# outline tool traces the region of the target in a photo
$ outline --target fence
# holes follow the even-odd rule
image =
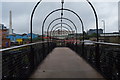
[[[120,44],[108,43],[97,42],[93,42],[93,44],[88,44],[82,43],[78,45],[72,44],[67,44],[68,47],[75,51],[82,57],[93,67],[99,72],[106,78],[109,80],[119,80],[120,78]]]
[[[21,80],[22,77],[22,80],[28,78],[37,67],[44,59],[54,48],[56,46],[55,43],[49,42],[36,42],[38,43],[33,43],[25,45],[14,47],[0,50],[1,53],[2,51],[1,55],[2,53],[2,78],[5,79],[7,78],[8,79],[14,78],[15,80],[17,77],[17,80]]]

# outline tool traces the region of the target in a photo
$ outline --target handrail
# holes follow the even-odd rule
[[[120,46],[120,44],[115,43],[111,43],[99,42],[95,42],[95,44],[100,44],[107,45],[116,46]]]
[[[100,42],[90,41],[91,43],[98,44],[106,45],[115,46],[120,46],[120,44],[116,43],[112,43],[104,42]],[[80,42],[84,42],[84,43],[88,41],[82,41]]]
[[[11,48],[0,49],[0,52],[6,51],[19,48],[29,46],[41,43],[47,43],[47,41],[43,41],[45,42],[39,42],[27,44],[18,46],[10,47]]]

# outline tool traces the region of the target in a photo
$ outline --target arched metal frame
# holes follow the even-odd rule
[[[88,0],[87,1],[88,3],[91,7],[94,13],[95,18],[96,22],[97,35],[97,42],[99,42],[99,38],[98,27],[98,18],[97,13],[94,7],[90,1]],[[99,66],[100,66],[100,58],[99,54],[100,56],[99,49],[99,44],[97,44],[96,49],[96,53],[98,53],[94,56],[96,56],[95,61],[96,59],[96,65]]]
[[[65,42],[66,39],[65,39],[63,40],[62,41],[63,45],[64,44],[64,47],[66,43]],[[67,34],[69,34],[69,32],[67,30],[63,29],[62,30],[66,31]],[[54,37],[53,38],[60,40],[58,38]],[[52,30],[55,31],[56,31],[56,29]],[[61,28],[61,27],[62,26],[58,27]],[[64,43],[63,43],[63,42],[64,42]]]
[[[57,27],[53,30],[49,31],[52,32],[54,33],[54,31],[62,27],[60,26]],[[67,29],[70,33],[70,29],[64,26],[61,26],[66,29]],[[74,30],[72,29],[71,29],[72,32]],[[51,32],[50,36],[52,34]]]
[[[62,26],[62,27],[65,28],[70,31],[70,30],[71,29],[72,30],[71,31],[75,31],[72,29],[70,28],[70,29],[68,28],[66,26]],[[58,29],[60,27],[61,27],[61,26],[56,27],[55,29]]]
[[[34,7],[31,14],[30,23],[30,32],[31,36],[30,34],[31,40],[30,39],[31,43],[33,42],[32,39],[33,35],[32,37],[33,31],[33,18],[36,10],[38,6],[42,1],[42,0],[38,1],[37,3]]]
[[[77,34],[77,28],[73,21],[67,18],[63,17],[62,16],[62,19],[66,20],[72,23],[75,28]],[[56,18],[55,20],[54,18],[53,22],[52,20],[48,26],[47,31],[48,32],[50,27],[52,24],[53,23],[58,20],[61,20],[61,18]]]
[[[30,27],[31,39],[30,40],[32,44],[33,40],[32,42],[33,35],[32,37],[33,31],[33,17],[36,10],[38,6],[41,2],[43,0],[41,0],[38,2],[37,3],[33,9],[31,14],[30,23]],[[86,0],[92,9],[95,17],[95,21],[97,32],[97,42],[99,42],[99,38],[98,29],[98,18],[97,13],[94,7],[90,1],[88,0]],[[57,10],[54,11],[47,16],[44,21],[42,27],[42,41],[44,41],[43,36],[43,32],[44,34],[43,30],[44,32],[44,25],[46,20],[48,16],[56,11]],[[96,57],[97,61],[99,64],[99,59],[98,60],[97,58],[99,58],[99,49],[99,45],[97,45],[96,52],[98,53]],[[84,26],[81,27],[83,27],[82,31],[83,29],[83,40],[84,42]],[[66,9],[61,8],[63,9],[57,9],[62,11]],[[34,56],[34,54],[33,54],[30,56],[34,59],[35,58],[31,56]],[[31,48],[31,53],[32,51],[32,46]],[[44,46],[43,44],[43,48],[44,50]],[[70,12],[72,12],[71,10]],[[34,64],[34,60],[33,61]],[[68,9],[68,11],[69,11],[69,10]],[[79,17],[79,16],[78,15],[78,17]],[[80,21],[81,21],[81,20],[80,19]],[[83,43],[83,44],[84,44],[85,43]],[[84,49],[83,48],[83,50],[84,50]],[[44,53],[44,52],[43,51],[43,53]],[[98,65],[98,66],[99,66],[100,65]]]
[[[48,36],[49,29],[54,22],[58,20],[61,20],[61,18],[55,18],[57,19],[52,20],[48,26],[47,31],[47,38]],[[73,21],[67,18],[63,17],[62,18],[62,19],[66,20],[73,24],[73,25],[75,29],[77,34],[77,28]],[[77,37],[76,38],[77,40]]]
[[[55,18],[57,19],[52,20],[48,26],[47,31],[47,38],[48,36],[49,29],[54,22],[58,20],[61,20],[61,17],[59,18]],[[77,34],[77,29],[77,28],[73,21],[67,18],[63,17],[62,18],[62,19],[66,20],[73,24],[74,28],[75,28]],[[77,40],[77,35],[76,36],[76,42]],[[61,24],[61,26],[62,26],[62,25]],[[69,25],[69,27],[70,27],[70,26]],[[72,28],[72,27],[71,26],[71,28]],[[51,35],[50,34],[50,36],[51,36]]]
[[[65,31],[66,31],[67,34],[69,34],[67,30],[63,29]],[[52,30],[55,31],[57,30]]]
[[[62,24],[66,25],[72,29],[72,27],[66,23],[58,23],[54,25],[51,30],[51,32],[54,28],[55,27],[60,24]],[[77,40],[77,35],[76,37],[76,42]],[[48,31],[47,32],[50,30],[48,28]],[[49,28],[51,26],[47,27]],[[76,31],[77,34],[77,29]],[[51,33],[50,36],[51,38]],[[73,26],[75,27],[77,26]],[[78,28],[74,28],[76,29]],[[48,35],[48,33],[46,34]],[[47,36],[47,37],[48,37],[49,36]]]
[[[61,24],[63,24],[67,26],[72,30],[73,30],[71,26],[69,24],[65,23],[58,23],[54,25],[51,29],[51,31],[57,26]]]
[[[68,34],[71,32],[68,30],[62,29],[65,31],[66,31],[67,35]],[[54,34],[54,31],[57,31],[57,29],[54,29],[53,32]],[[61,27],[60,25],[59,29]],[[68,33],[68,31],[69,31],[69,32]]]
[[[34,7],[32,11],[31,17],[30,20],[30,27],[31,39],[31,44],[32,42],[32,35],[33,23],[33,17],[38,6],[42,1],[43,0],[41,0],[38,2],[37,3]],[[98,20],[97,13],[94,7],[90,1],[88,0],[86,0],[92,9],[94,13],[96,22],[97,35],[97,43],[99,40],[98,27]],[[83,32],[83,34],[84,34],[84,33]]]
[[[77,16],[80,22],[81,22],[83,35],[83,42],[84,40],[84,27],[83,22],[79,15],[75,12],[74,11],[69,9],[63,9],[65,8],[61,9],[58,9],[54,10],[47,15],[44,20],[42,26],[42,36],[43,37],[44,31],[44,27],[45,23],[49,16],[55,12],[63,10],[64,12],[64,10],[72,13]],[[42,41],[44,41],[44,39],[42,38]]]
[[[97,35],[97,42],[99,42],[99,38],[98,27],[98,18],[97,13],[94,7],[90,1],[88,0],[86,0],[91,7],[94,13],[95,18],[96,22]]]

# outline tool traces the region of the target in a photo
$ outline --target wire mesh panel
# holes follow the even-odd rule
[[[51,42],[50,41],[48,46],[47,44],[49,43],[45,42],[47,43],[34,43],[30,45],[27,45],[20,47],[8,49],[2,51],[2,75],[3,79],[6,79],[17,78],[17,80],[21,80],[22,77],[22,80],[28,78],[37,67],[52,50],[53,48],[54,50],[55,44]],[[43,46],[44,44],[44,48]]]
[[[78,44],[80,45],[68,44],[68,47],[75,51],[89,63],[91,63],[89,64],[93,67],[99,72],[106,78],[109,80],[119,80],[120,78],[120,46],[119,44],[107,43],[93,42],[93,44],[87,44],[81,45],[84,43]]]

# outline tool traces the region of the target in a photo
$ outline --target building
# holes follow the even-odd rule
[[[75,38],[79,39],[83,39],[83,34],[81,33],[73,33],[75,34],[70,34],[66,37],[69,39],[77,39]]]
[[[45,32],[45,35],[51,36],[55,36],[55,35],[59,36],[62,35],[66,35],[75,33],[75,31],[70,31],[62,30],[62,31],[58,29],[59,30],[53,31]]]
[[[0,24],[0,48],[9,47],[10,45],[10,39],[7,39],[6,37],[9,33],[9,31],[6,26],[3,25],[5,24]]]
[[[0,35],[1,33],[0,37],[1,37],[5,38],[9,33],[9,31],[6,26],[3,25],[5,24],[0,24]]]
[[[64,39],[70,34],[74,34],[76,32],[74,31],[70,31],[62,30],[62,31],[59,29],[55,31],[45,32],[45,35],[52,36],[50,37],[55,37],[60,39]]]
[[[31,33],[28,34],[23,36],[23,39],[30,39],[31,37]],[[33,33],[32,35],[32,39],[38,38],[38,35]]]
[[[87,31],[88,35],[90,35],[96,33],[97,33],[97,29],[89,29],[88,33]],[[103,33],[103,29],[98,29],[98,33],[101,34]]]
[[[119,32],[115,32],[117,33],[110,33],[100,34],[100,39],[98,39],[105,42],[116,43],[120,43],[120,36]]]
[[[13,35],[8,35],[6,38],[10,39],[11,43],[12,41],[13,43],[17,41],[17,39],[22,39],[22,36],[18,34],[11,34]]]
[[[22,40],[30,39],[31,38],[31,34],[29,33],[30,34],[26,34],[20,35],[22,34],[15,34],[9,35],[5,38],[11,39],[9,40],[14,43],[16,42],[21,43],[24,41]],[[32,39],[38,38],[38,35],[36,34],[32,34]]]

